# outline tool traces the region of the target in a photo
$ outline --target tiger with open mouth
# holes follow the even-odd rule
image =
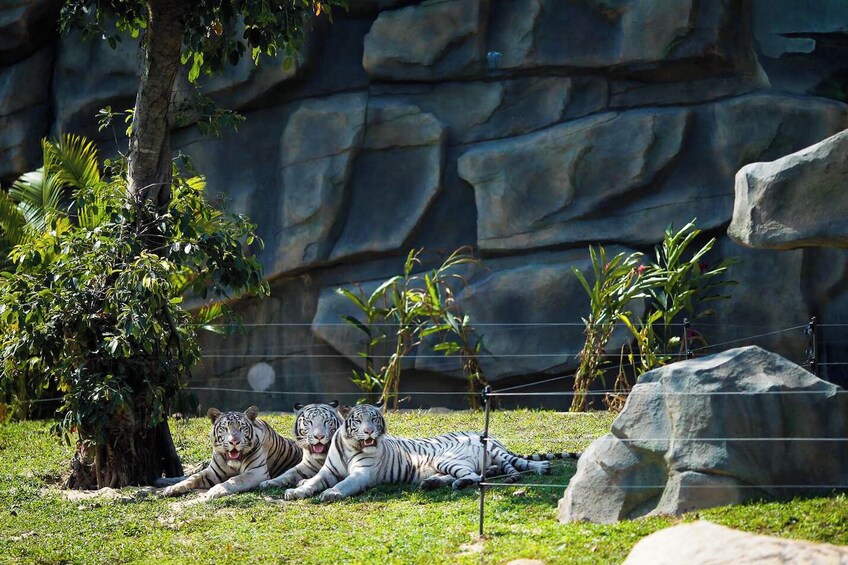
[[[483,443],[481,434],[473,432],[457,432],[435,437],[420,439],[397,438],[386,434],[386,423],[378,405],[363,404],[340,410],[345,419],[333,438],[324,466],[313,478],[301,482],[297,488],[286,490],[285,500],[301,499],[320,493],[320,501],[333,501],[360,493],[372,486],[391,483],[418,483],[422,489],[427,490],[450,484],[455,490],[479,483],[482,479]],[[550,471],[549,456],[523,457],[509,451],[492,437],[487,442],[487,473],[496,470],[505,474],[510,481],[518,480],[521,471],[531,471],[544,475]]]
[[[212,437],[213,447],[212,460],[206,468],[186,478],[157,480],[155,484],[159,486],[170,484],[161,494],[165,496],[175,496],[197,489],[209,489],[203,498],[210,499],[253,489],[259,486],[261,482],[280,475],[298,464],[302,458],[301,448],[295,441],[282,437],[265,421],[257,418],[259,410],[256,406],[251,406],[244,412],[222,412],[215,408],[210,408],[206,416],[213,422]],[[176,484],[171,484],[175,480],[179,480]]]
[[[298,403],[294,405],[296,416],[294,427],[294,433],[295,439],[302,451],[302,459],[299,464],[273,479],[263,481],[259,488],[295,486],[301,481],[315,476],[323,466],[330,448],[330,443],[332,438],[342,421],[336,409],[340,404],[334,400],[327,404],[310,404],[305,406]]]

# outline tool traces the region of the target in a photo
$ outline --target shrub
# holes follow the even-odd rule
[[[253,234],[254,227],[245,217],[228,215],[209,204],[203,195],[204,181],[199,175],[184,179],[175,166],[171,200],[164,209],[145,203],[128,201],[123,162],[108,163],[111,177],[101,179],[99,174],[78,188],[68,210],[50,209],[46,215],[47,229],[15,247],[10,256],[16,270],[0,275],[0,350],[4,359],[0,382],[7,383],[23,379],[37,387],[55,386],[63,398],[56,430],[68,437],[75,433],[78,447],[71,487],[117,486],[147,482],[162,472],[174,474],[180,471],[166,422],[169,409],[187,400],[182,391],[200,354],[196,338],[198,322],[183,305],[184,293],[224,300],[234,293],[268,294],[258,260],[245,254],[245,246],[261,244]],[[224,304],[219,303],[201,309],[199,322],[230,313]]]
[[[336,291],[350,300],[364,314],[361,318],[342,316],[344,320],[366,335],[366,350],[360,353],[366,364],[362,370],[354,370],[352,380],[370,399],[377,390],[381,391],[380,398],[387,403],[393,397],[397,409],[402,359],[417,347],[427,336],[438,336],[442,339],[433,349],[448,355],[459,355],[462,367],[469,381],[469,390],[473,393],[476,386],[486,384],[478,359],[483,340],[475,335],[467,315],[460,312],[451,283],[456,280],[465,285],[465,281],[456,271],[458,266],[479,262],[465,247],[454,251],[439,267],[422,274],[413,274],[414,269],[420,264],[421,250],[411,250],[406,259],[402,274],[391,277],[378,286],[370,295],[358,294],[342,287]],[[383,342],[392,342],[392,351],[386,364],[377,369],[373,350]],[[394,336],[389,336],[385,331],[387,324],[395,329]]]
[[[714,310],[702,308],[704,304],[728,297],[717,292],[720,287],[737,284],[723,277],[736,259],[725,259],[710,267],[704,259],[714,246],[715,238],[710,239],[698,250],[690,254],[688,249],[701,233],[693,220],[676,232],[671,226],[665,230],[662,243],[655,248],[656,262],[645,264],[643,253],[619,254],[607,262],[604,247],[590,248],[594,279],[591,286],[579,270],[573,270],[590,299],[590,315],[584,319],[586,341],[579,355],[580,362],[576,373],[571,411],[580,411],[586,408],[588,390],[593,382],[604,375],[605,348],[617,324],[621,321],[631,332],[636,346],[625,346],[622,352],[636,376],[689,354],[688,348],[675,327],[684,321],[688,339],[706,345],[704,336],[688,327],[688,322],[712,315]],[[628,387],[625,366],[622,359],[612,394],[605,399],[611,408],[621,408]],[[630,306],[631,300],[646,299],[644,318],[634,318]]]

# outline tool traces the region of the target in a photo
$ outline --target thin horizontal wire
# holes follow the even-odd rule
[[[268,323],[206,324],[197,323],[192,325],[208,327],[233,327],[237,328],[244,327],[353,327],[349,322],[267,322]],[[584,328],[586,324],[582,322],[483,322],[474,323],[472,327],[569,327],[575,327]],[[667,326],[680,328],[687,327],[732,327],[745,328],[770,327],[766,324],[733,324],[702,322],[691,322],[687,323],[672,323]],[[366,324],[370,327],[396,327],[397,323],[381,322],[379,323]],[[817,327],[831,326],[836,327],[848,327],[848,324],[817,324]],[[798,327],[807,328],[806,324]]]
[[[252,323],[230,324],[192,324],[194,325],[208,327],[280,327],[345,327],[354,328],[349,322],[320,322],[316,323],[306,322],[274,322],[272,323]],[[553,326],[576,327],[582,328],[586,326],[581,322],[494,322],[492,323],[475,323],[472,327],[546,327]],[[366,324],[370,327],[395,327],[399,324],[386,322],[388,323],[376,323]],[[681,326],[684,324],[677,324]]]
[[[64,399],[61,397],[57,397],[55,398],[44,398],[40,399],[24,400],[14,401],[14,404],[32,404],[49,402],[60,401]]]
[[[327,393],[303,391],[257,391],[250,389],[222,388],[213,387],[184,387],[188,390],[209,391],[232,392],[277,395],[319,395],[323,394],[326,396],[362,396],[365,392],[341,392]],[[479,395],[479,393],[444,391],[434,391],[424,392],[418,391],[412,392],[400,391],[401,396],[410,395],[456,395],[467,396],[472,394]]]
[[[748,341],[779,334],[806,328],[808,326],[803,325],[765,333],[738,339],[727,341],[698,348],[691,350],[694,352],[702,351],[704,350],[742,342]]]
[[[848,484],[836,485],[821,485],[815,484],[805,485],[801,484],[773,485],[738,485],[732,485],[732,488],[748,489],[839,489],[839,490],[848,488]],[[522,488],[526,487],[539,488],[550,488],[563,489],[568,487],[568,484],[558,485],[535,483],[498,483],[480,482],[477,486],[496,487],[511,487]],[[668,485],[615,485],[613,488],[625,490],[664,490]],[[704,489],[719,488],[726,489],[729,485],[718,484],[713,485],[686,485],[683,489]],[[608,489],[609,485],[599,485],[591,488]]]
[[[573,373],[568,375],[564,375],[530,383],[522,384],[504,388],[496,391],[491,391],[488,396],[503,394],[508,391],[539,385],[566,379],[571,378],[575,376]],[[612,391],[604,391],[607,392],[614,392]]]
[[[595,441],[614,441],[625,443],[664,442],[721,442],[725,441],[740,442],[760,442],[781,441],[844,442],[848,442],[848,438],[842,437],[671,437],[649,438],[625,438],[602,436]]]
[[[202,357],[207,358],[251,358],[280,359],[291,358],[339,358],[348,359],[352,356],[340,353],[328,354],[309,354],[293,353],[291,354],[208,354]],[[553,353],[535,353],[497,354],[487,353],[479,356],[483,358],[491,358],[495,359],[512,358],[568,357],[578,357],[579,352],[557,352]],[[413,358],[458,359],[462,356],[458,354],[445,355],[441,354],[415,354],[408,357]],[[617,353],[598,354],[596,357],[614,358],[618,359],[622,356]],[[670,357],[687,357],[685,353],[663,355]],[[391,356],[389,355],[373,355],[374,358]]]
[[[582,394],[593,395],[611,393],[619,393],[626,396],[634,396],[645,395],[671,397],[692,396],[746,396],[779,395],[815,394],[832,395],[839,395],[848,393],[846,390],[795,390],[773,391],[693,391],[689,392],[677,391],[666,391],[660,392],[652,391],[643,391],[635,388],[629,391],[589,391]],[[575,391],[547,391],[545,392],[520,392],[516,393],[510,392],[503,393],[497,392],[491,392],[487,396],[536,396],[573,395]]]
[[[268,358],[342,358],[349,359],[354,357],[360,359],[358,353],[347,354],[343,353],[280,353],[276,354],[248,353],[219,353],[220,350],[214,350],[217,352],[204,355],[205,358],[257,358],[261,357]],[[549,353],[507,354],[499,355],[482,353],[479,357],[491,358],[510,357],[548,357],[555,356],[576,357],[577,353]],[[406,358],[436,358],[440,359],[445,358],[460,358],[460,354],[410,354]],[[393,353],[375,353],[370,356],[373,358],[389,358]],[[618,354],[609,354],[604,357],[614,357],[619,358]],[[328,349],[327,345],[314,348],[324,350]]]
[[[643,391],[638,388],[634,388],[626,394],[633,396],[645,395],[668,396],[678,397],[683,396],[747,396],[817,394],[831,395],[846,394],[848,390],[794,390],[756,391],[667,391],[663,392],[649,391]],[[186,390],[195,390],[280,395],[304,394],[325,394],[320,392],[300,391],[275,391],[267,390],[259,391],[251,389],[222,387],[210,387],[188,386]],[[573,396],[575,391],[566,390],[562,391],[528,392],[490,392],[487,396]],[[401,390],[400,395],[454,395],[459,396],[480,395],[480,392],[456,391],[405,391]],[[591,395],[597,395],[622,392],[609,389],[590,390],[584,394]],[[364,392],[340,392],[331,394],[346,395],[362,395]]]

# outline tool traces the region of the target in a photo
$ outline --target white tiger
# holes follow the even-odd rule
[[[342,422],[336,410],[339,404],[336,400],[326,404],[310,404],[305,406],[298,403],[294,405],[296,416],[294,424],[294,433],[295,439],[302,451],[302,459],[299,464],[273,479],[263,481],[259,488],[295,486],[301,481],[315,476],[323,465],[326,459],[332,437]]]
[[[450,484],[457,490],[480,482],[483,450],[481,434],[471,432],[452,433],[432,438],[420,439],[396,438],[386,434],[386,422],[378,406],[364,404],[340,411],[345,417],[343,424],[335,434],[325,463],[316,476],[301,483],[299,487],[287,490],[284,495],[286,500],[302,499],[321,492],[320,500],[325,502],[342,499],[362,492],[372,486],[389,483],[418,483],[422,489],[427,490]],[[509,452],[496,440],[489,438],[487,461],[513,479],[518,479],[519,471],[532,470],[541,475],[550,471],[550,461],[531,461]]]
[[[254,489],[271,476],[277,476],[296,465],[302,458],[301,448],[294,441],[278,435],[267,422],[257,418],[259,409],[252,405],[244,412],[222,412],[215,408],[209,408],[207,415],[213,423],[212,436],[213,447],[212,460],[206,468],[172,485],[173,479],[162,479],[155,481],[157,486],[170,485],[161,493],[165,496],[174,496],[186,493],[192,490],[208,488],[204,498],[209,499]]]

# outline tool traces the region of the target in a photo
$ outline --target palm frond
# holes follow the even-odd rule
[[[22,243],[26,238],[26,219],[23,213],[18,207],[17,203],[5,192],[0,189],[0,233],[2,233],[2,238],[7,241],[9,245],[16,245]]]
[[[57,179],[60,184],[76,189],[88,188],[93,186],[101,180],[96,147],[93,142],[77,135],[65,134],[55,142],[44,141],[45,162],[47,162],[46,153],[50,154],[51,172]]]

